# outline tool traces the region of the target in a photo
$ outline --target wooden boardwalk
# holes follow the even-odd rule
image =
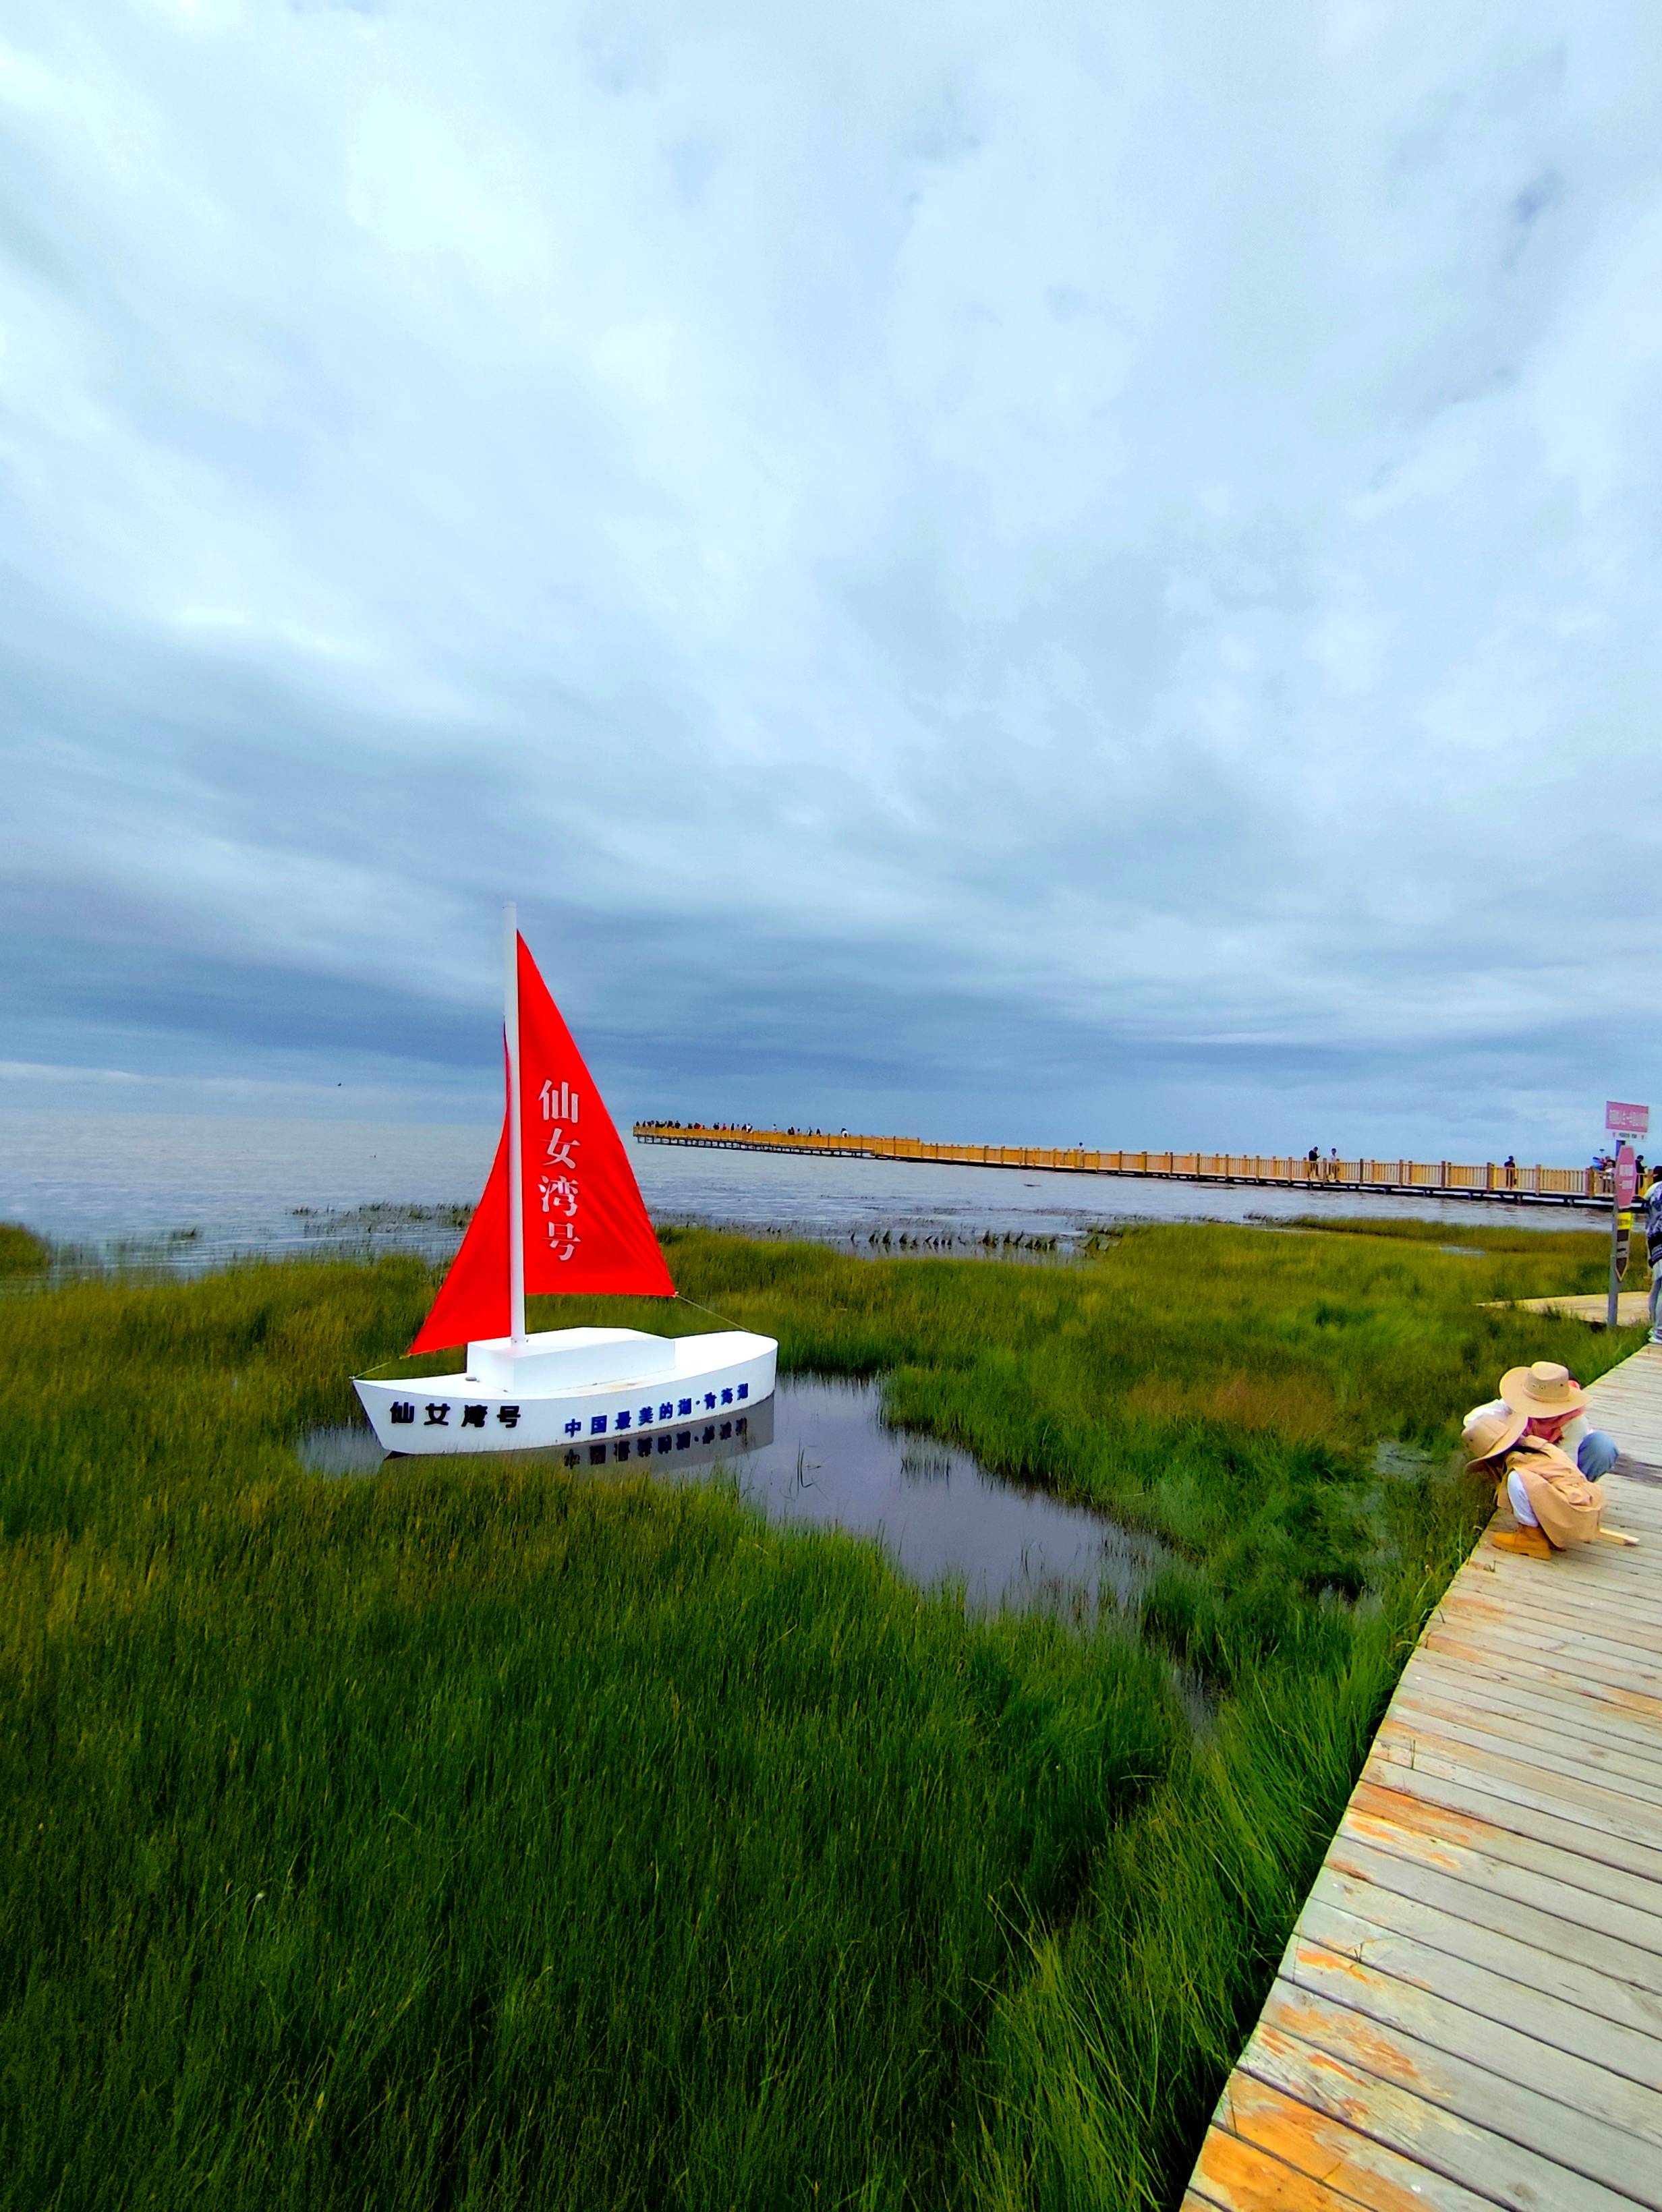
[[[1591,1389],[1595,1419],[1623,1448],[1606,1482],[1609,1521],[1640,1538],[1642,1549],[1598,1544],[1543,1562],[1498,1553],[1485,1538],[1455,1579],[1410,1659],[1251,2037],[1223,2093],[1184,2201],[1184,2212],[1404,2212],[1410,2205],[1443,2212],[1610,2212],[1635,2205],[1662,2209],[1662,1347],[1647,1346]]]
[[[1513,1301],[1515,1309],[1582,1320],[1600,1328],[1606,1324],[1607,1291],[1591,1294]],[[1618,1327],[1648,1325],[1648,1290],[1618,1292]]]
[[[1367,1194],[1487,1200],[1510,1205],[1608,1208],[1610,1194],[1609,1174],[1596,1169],[1407,1160],[1330,1160],[1312,1164],[1304,1157],[973,1145],[889,1136],[644,1121],[632,1125],[636,1142],[716,1149],[1061,1172],[1122,1178],[1288,1188],[1312,1194]]]

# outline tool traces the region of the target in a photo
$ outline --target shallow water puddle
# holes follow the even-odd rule
[[[690,1449],[639,1463],[667,1480],[702,1479],[722,1465],[771,1521],[829,1524],[880,1540],[901,1572],[920,1585],[960,1583],[971,1611],[1041,1607],[1088,1624],[1099,1612],[1134,1607],[1154,1572],[1170,1555],[1159,1540],[990,1475],[964,1451],[884,1424],[880,1385],[797,1376],[780,1379],[774,1398],[752,1411],[744,1433],[725,1439],[695,1430]],[[311,1430],[296,1446],[302,1466],[331,1477],[370,1474],[388,1464],[366,1425]]]
[[[824,1522],[879,1539],[904,1574],[920,1584],[959,1582],[973,1610],[1040,1606],[1088,1619],[1102,1606],[1132,1605],[1166,1553],[1157,1539],[1118,1528],[1090,1512],[991,1476],[968,1454],[928,1437],[888,1427],[883,1421],[880,1386],[795,1376],[781,1382],[774,1402],[774,1437],[732,1463],[740,1486],[774,1519]]]

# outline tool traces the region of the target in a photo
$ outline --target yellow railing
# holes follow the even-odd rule
[[[1192,1181],[1276,1185],[1319,1190],[1411,1192],[1586,1205],[1610,1200],[1609,1173],[1591,1168],[1369,1159],[1310,1161],[1307,1158],[985,1146],[931,1142],[911,1138],[648,1121],[633,1125],[640,1141],[790,1153],[855,1157]]]

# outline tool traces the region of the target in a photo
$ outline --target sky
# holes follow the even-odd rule
[[[1659,1103],[1656,713],[1662,666],[1662,12],[1647,4],[1234,4],[1233,0],[843,0],[824,4],[9,0],[0,51],[0,1106],[490,1121],[500,1110],[501,902],[516,897],[523,930],[620,1121],[654,1113],[991,1140],[1582,1160],[1610,1096]]]

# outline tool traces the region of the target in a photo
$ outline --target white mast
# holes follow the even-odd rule
[[[504,909],[504,1021],[508,1078],[508,1144],[510,1339],[514,1346],[523,1342],[526,1337],[520,1037],[517,911],[515,902],[508,902]]]

